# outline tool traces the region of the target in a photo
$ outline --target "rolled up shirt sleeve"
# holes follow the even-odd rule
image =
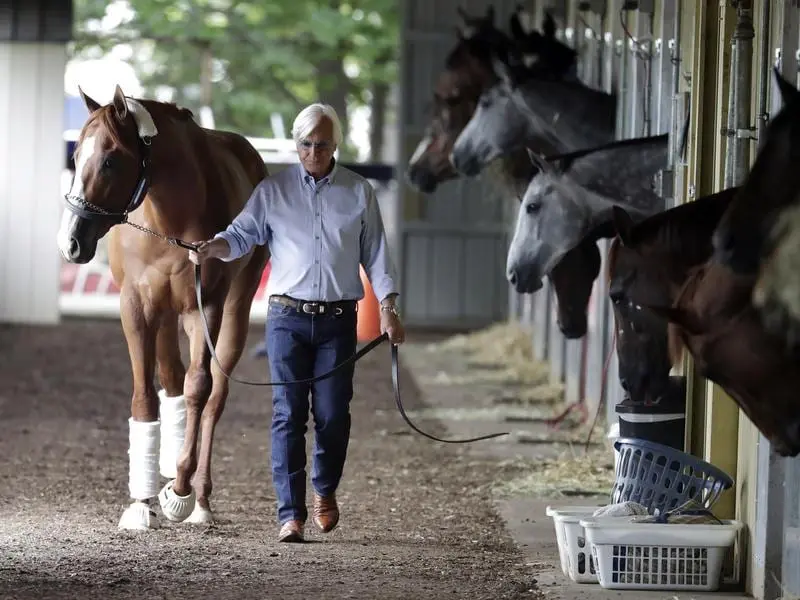
[[[214,238],[226,239],[231,251],[228,256],[221,259],[225,262],[230,262],[248,253],[253,246],[266,244],[269,237],[268,208],[271,184],[266,178],[256,186],[247,202],[242,210],[225,230],[216,234]]]
[[[399,294],[396,282],[396,273],[394,265],[389,254],[388,244],[379,207],[374,189],[369,183],[365,183],[366,205],[365,216],[361,236],[361,261],[374,292],[379,301],[384,299],[391,294]]]

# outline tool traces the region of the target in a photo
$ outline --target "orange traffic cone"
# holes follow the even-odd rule
[[[371,341],[380,335],[380,313],[379,302],[371,286],[363,268],[360,266],[360,275],[365,294],[363,298],[358,301],[357,324],[357,338],[358,342],[367,342]]]

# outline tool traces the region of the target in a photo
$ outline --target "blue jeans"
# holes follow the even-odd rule
[[[336,490],[342,475],[348,446],[351,420],[349,408],[353,393],[354,364],[339,370],[334,376],[313,384],[282,386],[273,386],[273,414],[271,432],[271,457],[273,480],[277,501],[279,524],[294,519],[305,521],[308,515],[305,502],[306,490],[306,451],[305,436],[309,410],[309,391],[315,427],[315,436],[311,482],[317,493],[326,497]],[[268,357],[272,381],[289,381],[308,378],[326,373],[357,351],[356,308],[342,310],[342,314],[310,315],[270,301],[267,328]]]

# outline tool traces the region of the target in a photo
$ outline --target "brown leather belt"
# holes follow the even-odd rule
[[[346,310],[355,310],[357,306],[356,300],[346,300],[325,302],[321,301],[309,301],[297,299],[286,295],[271,295],[268,302],[274,302],[294,309],[307,314],[316,315],[328,314],[332,313],[337,315],[342,314]]]

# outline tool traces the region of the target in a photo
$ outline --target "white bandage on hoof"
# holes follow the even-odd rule
[[[152,510],[148,504],[136,501],[132,503],[126,508],[121,517],[118,526],[119,529],[128,530],[136,530],[140,531],[153,529],[158,527],[158,523]]]
[[[160,421],[146,422],[138,422],[129,417],[129,496],[135,500],[145,500],[154,497],[158,494],[158,468],[160,425]]]
[[[195,504],[194,510],[185,522],[194,524],[205,525],[209,525],[215,523],[211,511],[200,506],[200,504]]]
[[[161,439],[159,466],[160,474],[169,479],[174,479],[177,475],[177,461],[183,445],[185,436],[186,414],[186,403],[183,395],[172,397],[167,396],[166,391],[162,389],[158,393],[160,405]]]
[[[186,497],[178,496],[173,489],[174,480],[170,480],[162,489],[158,496],[162,511],[166,518],[174,522],[178,522],[183,521],[192,514],[195,504],[195,493],[193,488]]]

